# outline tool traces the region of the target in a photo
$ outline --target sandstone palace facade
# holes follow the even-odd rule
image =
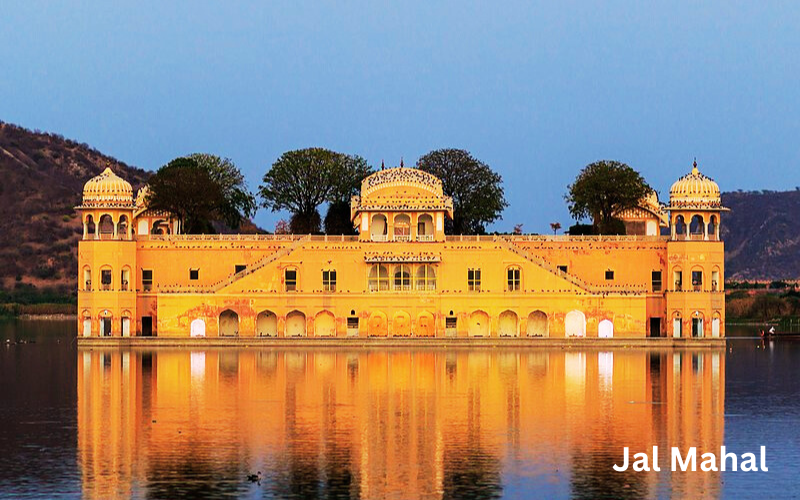
[[[379,171],[363,180],[360,195],[351,200],[351,216],[359,236],[313,235],[179,235],[179,223],[169,215],[146,207],[146,186],[134,197],[131,185],[108,169],[85,184],[80,212],[85,230],[79,245],[79,336],[240,337],[690,337],[724,337],[724,246],[718,235],[722,211],[719,186],[695,167],[672,186],[668,205],[662,205],[654,193],[636,208],[620,215],[629,231],[627,236],[444,235],[445,218],[453,216],[453,201],[444,195],[440,179],[414,168],[392,168]]]

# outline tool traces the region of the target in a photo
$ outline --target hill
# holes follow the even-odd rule
[[[77,243],[82,234],[82,224],[74,207],[80,203],[84,183],[108,166],[132,184],[135,193],[152,174],[101,153],[87,144],[66,139],[61,135],[30,130],[7,123],[0,122],[0,208],[0,290],[17,291],[12,299],[19,296],[29,298],[33,290],[28,285],[36,287],[38,295],[74,296],[77,285]],[[236,232],[248,233],[261,231],[251,223],[246,223]],[[227,233],[230,229],[215,223],[217,231]]]
[[[796,279],[800,278],[800,190],[777,192],[770,191],[722,193],[722,204],[732,210],[722,216],[721,234],[726,246],[726,279],[734,280]]]

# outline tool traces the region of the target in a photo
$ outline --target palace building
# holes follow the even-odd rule
[[[79,243],[79,332],[82,337],[160,336],[165,337],[659,337],[699,338],[724,336],[724,246],[718,235],[722,211],[719,186],[694,167],[671,186],[668,206],[660,203],[655,191],[635,209],[619,214],[627,229],[627,236],[445,235],[445,218],[453,216],[453,201],[443,193],[440,179],[414,168],[388,168],[364,178],[360,194],[351,200],[351,217],[359,235],[180,235],[180,224],[173,216],[147,208],[146,186],[134,197],[132,186],[108,169],[86,183],[79,211],[84,225],[83,238]]]

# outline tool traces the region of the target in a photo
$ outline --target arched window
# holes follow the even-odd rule
[[[105,214],[100,217],[99,223],[99,227],[101,238],[107,238],[114,234],[114,225],[112,217],[109,214]]]
[[[711,290],[716,292],[721,290],[720,271],[718,267],[712,268],[711,281]]]
[[[687,229],[683,215],[679,215],[675,218],[674,231],[674,237],[679,240],[685,239]]]
[[[100,269],[100,289],[105,291],[112,290],[112,270],[110,267],[106,266]]]
[[[521,288],[521,269],[517,266],[511,266],[507,268],[507,286],[506,290],[510,292],[519,291]]]
[[[432,291],[436,289],[436,276],[434,267],[431,265],[426,264],[418,266],[416,272],[415,286],[417,290],[426,291]]]
[[[128,217],[125,215],[121,215],[117,227],[117,234],[120,239],[127,239],[128,226],[129,224]]]
[[[708,239],[713,240],[718,240],[718,221],[716,215],[712,215],[709,222],[707,227],[707,231]]]
[[[372,241],[387,241],[387,236],[388,224],[385,216],[381,214],[377,214],[372,217],[372,221],[370,227],[370,235]]]
[[[692,284],[692,291],[701,291],[703,288],[703,281],[704,277],[702,268],[698,267],[694,267],[696,268],[692,268],[691,274]]]
[[[410,224],[411,226],[410,217],[406,214],[400,214],[394,217],[394,241],[410,241]]]
[[[130,268],[126,267],[122,269],[120,277],[121,278],[120,285],[120,289],[123,291],[128,291],[130,288]]]
[[[91,291],[92,289],[92,284],[91,269],[87,266],[83,268],[83,280],[84,290],[87,291]]]
[[[84,237],[87,239],[94,239],[96,236],[96,227],[92,214],[88,214],[85,223]]]
[[[368,280],[369,291],[373,292],[378,291],[387,291],[389,288],[389,278],[387,266],[380,264],[373,264],[370,269]]]
[[[394,290],[405,291],[411,290],[411,273],[410,266],[406,264],[401,264],[394,267]]]
[[[433,241],[434,232],[433,225],[433,218],[428,214],[423,214],[418,217],[417,222],[417,237],[418,241]]]
[[[674,291],[682,291],[683,287],[683,275],[682,271],[678,266],[673,269],[673,281]]]
[[[690,234],[693,239],[702,239],[705,229],[705,225],[703,219],[701,215],[697,214],[692,217],[690,225]]]

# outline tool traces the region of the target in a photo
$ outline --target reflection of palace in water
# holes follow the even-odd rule
[[[120,495],[172,498],[200,493],[239,493],[258,487],[273,495],[307,497],[486,498],[502,493],[511,484],[551,484],[568,495],[590,497],[601,491],[634,497],[662,492],[718,495],[720,477],[713,473],[669,473],[669,446],[715,451],[723,444],[725,351],[636,350],[575,352],[536,350],[523,352],[479,351],[207,350],[105,351],[80,349],[78,356],[78,448],[85,497],[103,498]],[[610,466],[621,461],[623,446],[649,453],[654,444],[660,446],[662,473],[615,473]],[[264,478],[260,487],[245,481],[246,474],[261,470]]]

